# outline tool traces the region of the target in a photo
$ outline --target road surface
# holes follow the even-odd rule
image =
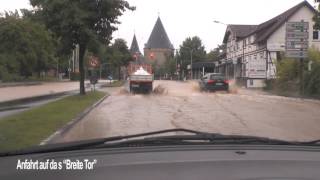
[[[57,142],[63,142],[120,135],[124,135],[174,128],[185,128],[202,131],[230,134],[253,135],[288,140],[307,140],[320,139],[320,102],[315,100],[305,100],[275,96],[248,90],[238,89],[229,94],[227,93],[200,93],[196,83],[192,82],[157,81],[156,86],[164,87],[165,92],[161,94],[143,95],[133,95],[126,93],[123,89],[119,89],[111,93],[112,95],[103,102],[93,111],[61,137]]]

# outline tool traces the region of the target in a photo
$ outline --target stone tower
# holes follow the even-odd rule
[[[148,41],[145,45],[144,52],[144,56],[145,60],[149,63],[158,65],[158,66],[162,65],[174,55],[174,48],[170,41],[168,36],[162,23],[160,17],[158,17],[158,18],[153,29]]]

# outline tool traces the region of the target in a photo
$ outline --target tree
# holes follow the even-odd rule
[[[218,61],[221,55],[224,53],[225,49],[225,45],[218,45],[218,47],[213,49],[214,50],[212,50],[206,55],[207,61]]]
[[[187,69],[187,65],[191,63],[191,50],[192,52],[192,56],[193,62],[196,62],[201,61],[206,59],[206,53],[205,48],[200,38],[196,36],[195,36],[191,38],[190,37],[186,38],[180,46],[179,57],[180,63],[181,61],[181,66],[182,70],[186,70]]]
[[[220,51],[219,53],[215,47],[215,49],[210,51],[206,56],[206,60],[209,61],[215,61],[219,60]]]
[[[175,58],[170,58],[169,60],[164,63],[164,65],[165,71],[168,76],[173,77],[175,75],[176,71],[176,62]]]
[[[117,29],[115,25],[120,23],[118,19],[127,9],[134,10],[135,8],[130,6],[128,2],[124,0],[71,0],[56,0],[52,1],[44,0],[30,0],[31,4],[34,8],[34,12],[44,21],[48,29],[52,31],[60,38],[63,49],[66,53],[70,53],[74,48],[77,43],[79,46],[79,60],[80,82],[80,94],[85,94],[84,80],[85,76],[84,67],[84,57],[88,47],[88,44],[93,40],[98,40],[105,44],[108,44],[112,38],[112,33]]]
[[[120,79],[121,73],[121,68],[122,66],[126,66],[130,63],[129,62],[133,60],[133,59],[128,48],[127,43],[124,39],[115,39],[114,43],[111,46],[109,52],[110,53],[108,57],[109,60],[112,66],[117,68],[118,74],[119,79]]]
[[[320,11],[319,13],[320,9],[320,5],[319,3],[317,10],[314,15],[313,18],[314,23],[315,21],[314,27],[313,25],[314,30],[320,30]],[[315,2],[320,2],[318,0]]]
[[[33,72],[37,72],[39,76],[41,71],[47,70],[52,64],[55,60],[54,54],[55,48],[51,34],[47,31],[43,25],[33,22],[20,16],[17,12],[11,13],[6,13],[4,17],[0,18],[0,24],[1,22],[0,31],[0,62],[0,66],[2,66],[0,74],[2,79],[4,78],[5,73],[13,75],[20,76],[27,78],[32,75]]]

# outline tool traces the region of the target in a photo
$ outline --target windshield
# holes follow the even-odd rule
[[[171,129],[185,129],[202,132],[232,135],[255,136],[286,141],[310,141],[320,139],[320,19],[317,15],[319,5],[313,1],[289,0],[270,0],[266,3],[261,0],[228,1],[208,0],[195,1],[125,0],[75,1],[13,0],[1,3],[0,31],[0,151],[16,150],[35,146],[128,135]],[[170,131],[170,135],[183,135],[183,132]]]

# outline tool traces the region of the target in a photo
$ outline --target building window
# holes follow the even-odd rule
[[[319,32],[317,31],[313,31],[313,40],[318,40],[319,38]]]

